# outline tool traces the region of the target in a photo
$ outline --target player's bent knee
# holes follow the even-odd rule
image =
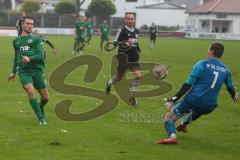
[[[122,79],[123,75],[124,74],[120,74],[118,73],[115,78],[116,82],[118,82]]]
[[[132,71],[134,78],[139,78],[140,80],[141,73],[139,69],[133,69]]]
[[[48,100],[49,102],[49,96],[47,95],[45,95],[41,97],[41,99],[47,102]]]
[[[29,97],[29,98],[33,99],[31,98],[35,98],[35,94],[33,85],[32,84],[28,84],[24,86],[23,87],[26,91]]]
[[[180,118],[182,118],[174,114],[173,109],[172,109],[167,111],[165,116],[165,120],[169,120],[176,121]]]

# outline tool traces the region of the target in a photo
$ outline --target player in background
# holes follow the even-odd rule
[[[34,111],[37,116],[40,125],[46,125],[44,107],[48,101],[48,91],[44,74],[45,63],[44,62],[44,50],[42,41],[40,37],[32,34],[33,25],[34,21],[31,17],[24,17],[22,23],[22,34],[13,40],[13,46],[15,51],[14,64],[12,72],[8,77],[8,81],[14,80],[16,73],[18,73],[20,81],[29,98],[29,102]],[[35,87],[38,91],[41,98],[40,102],[38,102],[34,89]]]
[[[37,30],[35,30],[32,32],[34,35],[38,35],[41,39],[41,40],[47,44],[48,44],[48,45],[52,50],[55,55],[57,52],[57,50],[54,46],[47,38],[42,35],[41,36]],[[46,59],[46,52],[44,49],[44,59]]]
[[[155,48],[157,33],[158,33],[158,29],[153,22],[149,29],[150,43],[150,48],[153,49]]]
[[[104,42],[108,42],[109,40],[110,28],[108,24],[107,25],[107,20],[103,20],[102,24],[100,26],[99,32],[101,37],[101,41],[100,46],[101,50],[103,50]]]
[[[139,84],[141,74],[140,69],[139,58],[140,50],[138,42],[138,38],[139,30],[134,27],[135,23],[135,18],[133,12],[128,12],[130,13],[126,13],[125,20],[126,26],[120,28],[117,33],[115,41],[114,41],[117,46],[120,43],[126,43],[129,47],[129,49],[127,50],[122,49],[119,45],[118,49],[118,53],[117,58],[118,62],[117,71],[116,75],[111,78],[112,79],[108,80],[106,90],[106,94],[110,94],[111,88],[112,86],[121,80],[126,70],[129,69],[131,70],[133,76],[132,85],[130,91],[130,96],[129,100],[132,106],[136,106],[138,105],[135,97],[136,97],[137,88]]]
[[[78,21],[75,22],[75,33],[76,47],[75,52],[80,53],[82,53],[82,51],[85,45],[86,28],[85,21],[84,23],[85,17],[80,15],[79,14]]]
[[[18,36],[20,36],[22,32],[22,25],[23,17],[27,16],[26,15],[26,13],[24,12],[22,12],[21,17],[17,20],[16,24],[16,28]]]
[[[93,25],[92,18],[89,17],[87,20],[88,21],[84,24],[86,24],[87,36],[87,44],[89,45],[92,38],[93,32]]]
[[[224,47],[223,44],[217,42],[211,44],[208,51],[208,59],[197,62],[187,80],[180,89],[173,97],[169,99],[164,99],[168,102],[166,102],[167,111],[164,124],[169,138],[160,141],[159,144],[177,144],[176,129],[180,132],[187,132],[187,126],[191,121],[195,121],[203,115],[213,112],[218,105],[217,100],[218,95],[221,88],[224,83],[234,102],[237,102],[238,95],[232,81],[231,74],[229,70],[226,65],[222,62],[220,60],[224,51]],[[188,114],[182,122],[175,128],[175,122],[186,114]],[[186,93],[187,93],[183,100],[178,100]]]

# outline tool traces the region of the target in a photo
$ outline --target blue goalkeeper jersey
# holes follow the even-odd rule
[[[197,108],[201,110],[211,110],[217,107],[217,97],[222,86],[224,82],[225,83],[227,88],[229,88],[233,87],[233,84],[230,71],[229,70],[219,59],[215,58],[208,58],[210,59],[200,61],[195,65],[186,83],[193,86],[192,87],[191,89],[185,97],[185,101],[186,100],[191,104]]]

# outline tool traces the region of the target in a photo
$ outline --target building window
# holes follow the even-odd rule
[[[139,0],[126,0],[126,2],[137,2]]]

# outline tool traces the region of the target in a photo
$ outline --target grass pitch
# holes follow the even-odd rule
[[[168,65],[170,69],[168,76],[166,80],[174,86],[172,90],[166,94],[149,98],[139,98],[140,109],[134,109],[129,106],[120,98],[114,89],[112,93],[118,98],[118,106],[111,112],[98,118],[84,122],[75,121],[71,122],[64,121],[58,118],[55,113],[55,107],[58,102],[65,99],[72,99],[74,102],[70,109],[74,113],[84,112],[92,109],[102,102],[100,100],[79,95],[68,95],[57,92],[49,87],[50,95],[50,99],[46,109],[46,117],[48,125],[43,127],[39,126],[35,116],[28,102],[26,94],[22,88],[18,79],[10,83],[7,82],[7,76],[11,72],[13,59],[12,37],[0,37],[0,82],[1,86],[0,99],[0,115],[1,119],[0,126],[0,142],[1,146],[0,153],[0,159],[7,160],[62,160],[68,159],[73,160],[83,159],[90,160],[137,160],[162,159],[166,160],[181,159],[196,159],[207,160],[211,159],[222,160],[238,159],[240,156],[239,150],[240,146],[240,117],[240,103],[234,104],[224,87],[221,91],[219,97],[219,107],[212,113],[207,116],[203,116],[197,121],[189,125],[189,131],[186,135],[182,133],[178,134],[179,141],[178,145],[165,146],[156,144],[157,141],[167,136],[163,128],[162,114],[164,114],[163,97],[168,97],[174,94],[186,79],[194,64],[199,60],[207,58],[207,49],[212,40],[206,40],[179,39],[169,38],[161,38],[157,40],[157,45],[154,50],[150,50],[148,38],[140,38],[140,44],[142,49],[141,58],[142,62],[162,63]],[[99,49],[100,37],[94,37],[90,45],[84,51],[84,55],[93,55],[97,57],[103,62],[103,66],[95,81],[87,84],[83,79],[87,67],[81,67],[70,74],[65,81],[69,84],[77,86],[84,86],[104,92],[106,82],[110,77],[110,65],[113,54],[107,54]],[[69,36],[47,36],[48,39],[54,43],[58,51],[57,55],[53,55],[49,47],[45,46],[48,53],[46,63],[46,75],[48,79],[55,69],[65,62],[77,56],[71,53],[73,49],[72,43],[74,38]],[[223,41],[225,45],[225,52],[222,59],[229,67],[232,73],[235,84],[238,89],[240,87],[239,80],[240,75],[239,70],[239,54],[240,46],[238,41]]]

